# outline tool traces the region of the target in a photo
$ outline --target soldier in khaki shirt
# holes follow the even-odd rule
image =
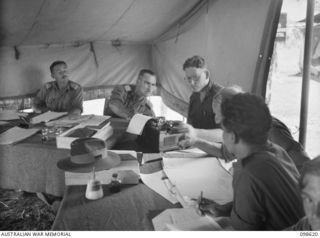
[[[134,114],[138,113],[153,117],[155,115],[153,111],[151,102],[146,98],[152,95],[155,89],[156,85],[156,79],[155,75],[151,70],[143,69],[139,73],[136,85],[122,85],[116,86],[112,92],[110,99],[105,108],[104,115],[109,115],[115,117],[123,118],[129,120],[133,117]]]
[[[67,69],[67,64],[63,61],[56,61],[51,64],[50,69],[52,78],[56,80],[44,84],[38,93],[34,100],[34,108],[36,112],[44,112],[48,111],[63,112],[68,112],[72,116],[76,116],[80,115],[83,109],[83,92],[81,86],[73,81],[69,80]]]

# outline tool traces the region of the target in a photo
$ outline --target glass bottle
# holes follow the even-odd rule
[[[111,193],[116,193],[120,191],[121,189],[121,182],[118,178],[118,174],[117,173],[113,173],[112,176],[109,189]]]

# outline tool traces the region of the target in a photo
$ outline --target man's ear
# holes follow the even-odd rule
[[[239,142],[239,137],[235,132],[231,132],[231,139],[234,144],[240,143]]]
[[[204,69],[206,70],[204,71],[206,75],[206,78],[209,79],[210,77],[210,73],[208,69]]]
[[[51,76],[54,80],[54,77],[52,73],[51,72]]]

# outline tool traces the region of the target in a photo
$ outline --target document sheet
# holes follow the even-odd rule
[[[201,192],[203,192],[203,196],[213,200],[220,204],[224,204],[233,201],[232,176],[229,172],[222,167],[220,163],[215,157],[199,158],[167,158],[163,157],[164,170],[172,184],[175,185],[182,195],[191,198],[197,198]]]
[[[143,115],[141,114],[135,114],[130,121],[127,130],[127,132],[132,134],[141,135],[144,127],[148,120],[152,119],[152,117]]]
[[[55,112],[50,111],[46,112],[35,117],[31,119],[31,123],[36,124],[43,122],[47,122],[58,118],[67,114],[67,112]]]
[[[35,134],[40,129],[25,129],[18,127],[13,127],[4,132],[0,134],[0,144],[4,145],[16,143],[25,139]]]
[[[167,209],[156,217],[151,220],[154,226],[155,230],[161,230],[159,231],[168,230],[192,231],[198,230],[199,231],[217,231],[222,229],[216,221],[212,217],[206,216],[201,216],[197,214],[195,208],[175,208],[171,209]]]
[[[148,174],[146,174],[140,173],[140,178],[142,179],[143,183],[169,201],[174,204],[178,202],[177,198],[176,198],[175,194],[172,193],[170,189],[162,178],[163,178],[164,174],[162,170],[159,171],[154,173]]]

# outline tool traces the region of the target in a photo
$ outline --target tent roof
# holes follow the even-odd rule
[[[165,31],[191,9],[200,0],[93,0],[0,0],[0,46],[55,44],[74,42],[107,41],[118,39],[128,42],[150,42]]]

